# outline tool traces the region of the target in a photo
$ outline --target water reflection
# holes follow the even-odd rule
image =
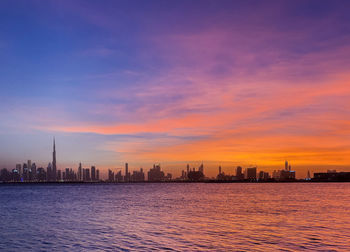
[[[350,250],[349,242],[350,238],[350,184],[345,183],[333,184],[294,184],[132,184],[102,185],[70,185],[0,186],[0,250],[7,250],[114,250],[213,250],[250,250],[261,251],[282,249],[287,250]]]

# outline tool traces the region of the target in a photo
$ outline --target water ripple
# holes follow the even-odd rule
[[[350,184],[323,184],[133,184],[111,185],[49,185],[13,186],[1,185],[0,190],[0,251],[148,251],[152,250],[173,251],[305,251],[313,250],[320,251],[350,251]]]

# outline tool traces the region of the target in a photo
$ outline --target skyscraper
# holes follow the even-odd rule
[[[56,159],[55,141],[55,137],[54,139],[53,146],[53,154],[52,169],[52,180],[55,181],[56,181],[57,174]]]
[[[241,166],[237,166],[236,171],[236,176],[238,180],[243,180],[244,179],[244,175],[242,171],[242,167]]]
[[[22,175],[22,173],[21,164],[16,164],[16,169],[20,175],[21,177]]]
[[[47,178],[46,179],[47,181],[51,181],[52,177],[52,165],[50,162],[47,167],[47,174],[46,172]]]
[[[79,163],[78,174],[78,180],[81,181],[83,180],[82,173],[82,165],[83,164]]]
[[[31,160],[28,160],[27,162],[27,166],[29,170],[30,171],[31,171],[32,165]]]
[[[96,180],[96,170],[95,166],[91,166],[91,180],[94,181]]]
[[[32,177],[35,181],[36,177],[36,174],[37,170],[36,165],[34,162],[31,166]]]
[[[96,181],[99,181],[99,169],[96,169]]]
[[[130,180],[130,173],[128,171],[128,163],[125,163],[125,173],[124,182],[129,182]]]
[[[246,174],[245,178],[249,180],[254,181],[256,180],[257,170],[257,168],[256,167],[252,167],[250,168],[246,168],[245,172],[246,172],[245,176]]]
[[[204,169],[203,162],[199,167],[199,171],[203,173],[204,175]]]
[[[29,182],[32,178],[32,172],[31,168],[32,168],[31,160],[28,160],[27,163],[27,168],[28,166],[27,170],[28,168],[27,172],[28,170],[27,175],[27,180],[29,180]]]

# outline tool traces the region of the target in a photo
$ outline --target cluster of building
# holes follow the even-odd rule
[[[312,181],[319,182],[350,182],[350,172],[338,172],[335,170],[328,170],[327,172],[321,173],[314,173],[314,177],[313,177]]]
[[[268,172],[262,171],[257,172],[257,167],[251,167],[244,169],[240,166],[237,166],[236,171],[236,175],[225,174],[222,170],[221,166],[219,166],[219,172],[216,178],[216,180],[221,181],[248,181],[252,182],[257,181],[291,181],[295,180],[295,173],[296,172],[291,169],[291,165],[286,160],[285,163],[285,168],[281,170],[274,170],[271,176]]]
[[[0,175],[0,181],[27,182],[80,182],[95,182],[100,181],[99,170],[95,166],[91,166],[91,168],[83,168],[80,162],[78,170],[76,173],[72,168],[67,168],[62,171],[57,168],[56,160],[56,156],[55,139],[53,145],[53,150],[52,163],[50,162],[45,170],[42,166],[37,168],[36,164],[31,162],[31,160],[28,160],[27,163],[20,164],[16,164],[16,167],[10,171],[5,168],[1,170]]]
[[[175,180],[186,181],[201,181],[205,179],[204,171],[204,167],[202,162],[197,171],[195,168],[190,169],[189,163],[188,165],[187,163],[186,171],[184,170],[182,170],[181,176]]]
[[[139,170],[135,170],[131,173],[129,170],[128,163],[125,164],[125,171],[122,175],[122,168],[116,169],[117,171],[108,170],[108,178],[106,182],[120,183],[137,182],[142,182],[146,181],[153,182],[186,181],[214,181],[225,182],[244,181],[248,182],[265,181],[296,181],[296,173],[292,169],[291,164],[286,160],[284,169],[278,170],[274,170],[271,175],[267,172],[263,171],[257,171],[257,167],[249,167],[244,169],[240,166],[237,166],[235,175],[225,174],[220,165],[218,169],[218,174],[215,179],[205,178],[203,162],[198,168],[192,168],[187,164],[186,170],[182,170],[181,176],[177,178],[173,179],[170,173],[165,174],[161,169],[160,164],[154,164],[152,168],[145,174],[143,167]],[[25,182],[101,182],[99,170],[94,166],[90,168],[83,168],[81,162],[76,172],[71,168],[67,168],[62,171],[57,169],[56,156],[55,139],[53,143],[52,163],[50,162],[45,170],[43,167],[38,167],[29,160],[25,163],[21,164],[17,164],[15,168],[10,171],[4,168],[0,172],[0,181]],[[350,172],[337,172],[334,170],[329,170],[324,173],[315,173],[313,178],[310,177],[310,173],[308,170],[306,181],[318,181],[322,182],[335,181],[350,181]]]
[[[116,172],[116,173],[109,169],[108,172],[108,178],[107,182],[142,182],[146,181],[145,173],[144,172],[142,167],[139,171],[135,170],[134,170],[132,174],[129,171],[128,167],[128,163],[126,163],[125,166],[125,172],[123,176],[121,170],[122,169],[116,169],[120,171]],[[152,168],[148,171],[147,176],[147,180],[151,182],[160,182],[171,181],[172,179],[172,174],[168,173],[165,176],[165,174],[161,169],[160,165],[158,164],[154,164]]]

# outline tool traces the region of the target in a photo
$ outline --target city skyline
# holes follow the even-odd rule
[[[296,182],[296,172],[292,170],[290,162],[286,161],[284,169],[280,170],[274,170],[271,176],[267,171],[260,170],[258,174],[257,167],[242,168],[241,166],[236,166],[236,175],[226,174],[222,170],[221,166],[218,167],[218,175],[214,178],[210,178],[205,175],[203,161],[196,171],[195,167],[191,168],[188,163],[185,170],[181,170],[181,176],[176,178],[170,173],[165,173],[161,168],[160,164],[155,164],[148,170],[146,178],[146,173],[142,167],[140,170],[129,170],[129,164],[125,162],[125,171],[123,175],[122,168],[116,169],[119,172],[114,172],[115,169],[108,169],[108,177],[104,178],[100,177],[100,173],[94,164],[91,168],[83,168],[81,161],[77,170],[70,168],[66,168],[63,170],[57,169],[56,156],[56,142],[54,137],[53,142],[52,162],[49,162],[46,169],[38,166],[32,160],[28,160],[27,163],[20,164],[16,164],[15,168],[9,171],[5,168],[0,170],[0,182],[40,182],[111,182],[115,183],[146,182],[207,182],[211,181],[222,182],[287,182]],[[334,178],[339,175],[333,169],[330,173],[334,173],[331,178]],[[321,175],[322,179],[327,179],[330,174]],[[306,181],[311,180],[309,170]],[[350,173],[345,173],[345,177],[350,175]],[[344,175],[340,175],[339,178],[343,178]]]
[[[24,1],[22,5],[11,1],[0,1],[0,20],[4,27],[0,32],[1,81],[0,104],[0,168],[13,167],[21,160],[40,160],[40,167],[51,161],[51,145],[47,141],[53,136],[60,140],[57,168],[78,167],[79,161],[90,166],[97,164],[104,177],[110,168],[121,167],[128,161],[131,170],[152,167],[154,163],[161,163],[164,171],[180,175],[178,169],[188,164],[197,167],[204,161],[209,176],[216,176],[218,165],[225,171],[240,165],[244,167],[257,166],[270,171],[280,168],[284,160],[291,160],[298,177],[305,177],[308,171],[319,172],[329,169],[350,171],[350,88],[349,84],[350,52],[350,19],[348,13],[349,1],[218,1],[171,1],[166,4],[161,1],[142,2],[106,1],[102,4],[91,1]]]
[[[96,178],[92,174],[92,169],[96,170],[96,163],[91,164],[91,176],[85,174],[85,171],[90,173],[90,168],[83,168],[81,160],[77,165],[69,166],[60,165],[57,169],[56,156],[56,138],[53,137],[52,159],[48,163],[46,168],[43,162],[32,162],[33,159],[27,159],[27,163],[23,163],[23,168],[21,163],[17,162],[15,164],[8,167],[1,167],[10,171],[14,169],[18,170],[18,167],[23,170],[25,164],[30,169],[32,163],[35,167],[35,174],[36,169],[47,169],[47,180],[52,182],[56,181],[64,180],[64,171],[70,170],[76,176],[73,181],[85,181],[86,175],[90,178]],[[223,168],[220,162],[218,166],[207,166],[209,172],[205,176],[203,169],[204,162],[200,161],[189,164],[190,163],[186,163],[187,173],[191,170],[195,171],[195,170],[198,165],[198,171],[201,171],[207,179],[215,179],[221,174],[229,176],[234,176],[230,174],[236,173],[235,176],[239,177],[237,168],[244,171],[253,168],[255,169],[256,178],[260,174],[256,171],[263,172],[267,172],[268,177],[275,177],[274,173],[285,170],[291,172],[291,162],[284,160],[284,170],[281,164],[278,166],[262,167],[255,164],[244,165],[233,162],[237,165],[227,165]],[[125,172],[123,176],[122,182],[126,182],[130,181],[131,172],[143,172],[144,167],[137,167],[135,166],[129,170],[129,162],[122,162],[122,166],[109,167],[102,170],[100,180],[110,180],[110,172],[122,175],[123,166],[125,165]],[[166,168],[165,171],[171,177],[173,173],[180,178],[184,176],[185,168],[178,165],[171,168]],[[308,168],[305,175],[303,174],[295,175],[296,171],[293,169],[294,174],[293,177],[297,179],[303,179],[310,177],[310,173],[324,173],[325,167],[319,167],[319,169],[313,170]],[[328,171],[334,171],[338,168],[343,171],[347,171],[347,166],[346,168],[334,166],[331,167],[325,166],[329,168]],[[160,167],[160,162],[152,162],[153,168]],[[148,180],[148,177],[144,176],[144,180]],[[130,176],[125,180],[125,176]],[[99,175],[100,169],[97,169]],[[219,173],[215,173],[218,169]],[[76,166],[76,173],[74,167]],[[90,180],[94,182],[94,179]],[[214,169],[209,169],[214,167]]]
[[[223,170],[221,165],[218,166],[218,172],[216,176],[209,176],[204,171],[204,165],[202,161],[198,168],[187,164],[185,170],[178,167],[176,173],[181,169],[180,176],[175,176],[171,173],[163,171],[160,163],[154,163],[152,168],[147,171],[142,167],[138,169],[129,169],[129,162],[124,163],[125,173],[122,172],[123,168],[109,168],[106,176],[100,173],[100,169],[96,168],[96,165],[91,165],[91,168],[84,167],[80,161],[77,169],[70,167],[63,169],[57,169],[56,156],[56,140],[54,136],[53,141],[52,162],[49,162],[46,169],[42,166],[38,165],[29,158],[25,164],[17,163],[13,169],[1,168],[0,181],[15,182],[110,182],[121,182],[125,183],[134,182],[195,182],[215,181],[220,182],[284,182],[311,181],[311,174],[309,168],[305,177],[300,176],[296,177],[297,172],[293,169],[290,161],[285,160],[284,164],[284,168],[275,170],[263,169],[253,166],[243,167],[240,165]],[[313,172],[315,181],[324,180],[322,181],[333,180],[349,181],[350,176],[350,172],[342,171],[337,173],[336,169],[331,169],[326,172]]]

